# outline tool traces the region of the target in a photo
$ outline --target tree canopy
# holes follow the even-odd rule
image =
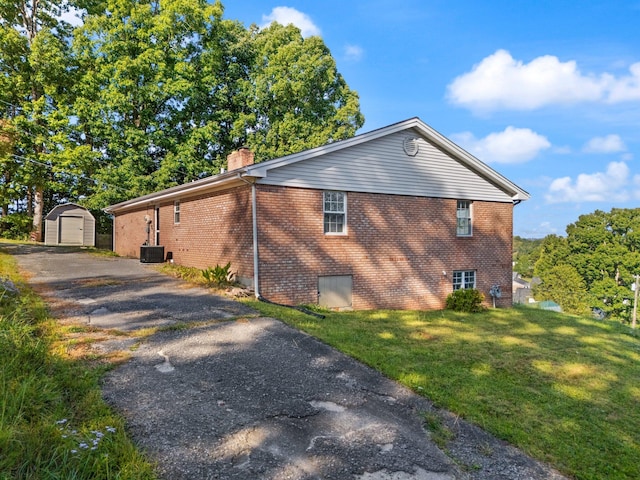
[[[577,221],[567,226],[567,237],[550,235],[543,240],[534,272],[543,282],[534,290],[535,296],[542,300],[547,299],[556,301],[567,311],[582,313],[589,307],[598,308],[613,316],[628,320],[632,308],[633,292],[631,288],[636,275],[640,275],[640,209],[626,209],[614,208],[610,212],[596,211],[579,217]]]
[[[304,38],[296,27],[275,24],[263,29],[223,18],[224,5],[203,0],[41,0],[37,2],[0,0],[0,162],[5,173],[0,179],[3,217],[12,212],[25,212],[33,217],[33,228],[39,237],[43,212],[64,201],[74,201],[93,209],[220,172],[230,152],[244,145],[254,150],[258,162],[353,136],[364,123],[357,96],[338,71],[332,55],[320,37]],[[82,10],[82,25],[74,27],[60,19],[62,11],[72,6]]]

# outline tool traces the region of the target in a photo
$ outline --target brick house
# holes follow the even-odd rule
[[[254,165],[252,152],[244,148],[230,155],[226,172],[110,206],[105,210],[114,216],[114,249],[119,255],[137,257],[144,242],[164,247],[165,254],[177,264],[201,268],[230,263],[240,282],[253,287],[256,295],[275,302],[291,304],[319,304],[335,308],[372,309],[440,309],[453,289],[475,287],[484,293],[490,305],[490,288],[498,284],[502,290],[497,306],[511,306],[512,274],[511,266],[513,209],[516,204],[529,198],[529,194],[416,118],[414,118],[345,140]]]

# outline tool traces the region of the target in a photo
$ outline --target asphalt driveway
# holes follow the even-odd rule
[[[50,301],[66,303],[65,314],[98,328],[126,330],[193,322],[189,329],[165,329],[144,339],[130,361],[110,372],[104,380],[103,391],[106,401],[125,416],[132,438],[157,466],[161,479],[367,479],[371,480],[526,479],[562,478],[557,472],[452,415],[436,410],[427,400],[309,336],[273,319],[261,318],[245,305],[162,275],[151,266],[132,259],[101,257],[73,249],[0,244],[16,258],[21,268],[31,273],[30,282],[48,291]],[[447,455],[434,444],[424,426],[424,412],[438,412],[456,436],[447,446]],[[95,348],[123,348],[119,345]]]

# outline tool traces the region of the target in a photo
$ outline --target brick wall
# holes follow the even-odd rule
[[[165,247],[165,255],[170,251],[176,264],[193,267],[204,268],[231,263],[231,269],[240,276],[252,279],[253,271],[252,227],[251,206],[251,187],[242,186],[219,193],[208,194],[180,200],[180,224],[174,224],[174,201],[160,204],[160,244]],[[135,257],[139,255],[139,246],[147,239],[144,230],[144,215],[147,214],[154,218],[154,206],[145,209],[117,215],[114,223],[116,231],[115,251],[121,255]],[[154,245],[154,225],[152,225],[151,242]]]
[[[454,270],[477,270],[477,286],[485,295],[490,304],[489,290],[493,284],[500,284],[503,294],[497,305],[511,306],[511,273],[512,205],[503,203],[473,202],[473,237],[461,238],[456,236],[456,200],[375,194],[347,193],[347,214],[348,234],[344,236],[328,236],[323,233],[322,191],[258,185],[258,209],[260,257],[260,286],[262,295],[274,301],[294,304],[317,303],[317,277],[325,275],[353,275],[353,308],[358,309],[389,308],[420,309],[442,308],[446,297],[452,290],[452,274]]]
[[[323,233],[323,191],[316,190],[257,185],[260,274],[260,292],[266,299],[289,304],[317,304],[318,275],[353,275],[353,308],[358,309],[390,308],[411,309],[437,309],[443,307],[445,298],[452,290],[453,270],[477,270],[477,288],[485,294],[487,306],[492,302],[488,292],[493,284],[500,284],[503,297],[496,302],[498,306],[511,306],[512,203],[473,202],[473,237],[456,237],[456,200],[348,192],[347,197],[347,236],[330,236]],[[241,278],[253,279],[251,187],[242,186],[224,192],[181,200],[181,220],[178,226],[173,224],[173,202],[160,205],[160,242],[178,264],[202,268],[230,263]],[[134,257],[139,256],[139,245],[145,241],[144,214],[153,215],[153,207],[117,216],[115,222],[115,252]]]
[[[243,277],[252,278],[253,272],[252,224],[251,207],[251,187],[247,185],[219,193],[207,194],[181,201],[180,208],[180,225],[174,225],[172,219],[162,220],[166,228],[161,228],[161,240],[165,245],[165,249],[173,252],[174,261],[181,265],[204,268],[231,263],[231,270]]]
[[[121,256],[130,257],[139,257],[140,253],[140,247],[147,239],[145,215],[149,215],[153,219],[154,212],[153,207],[148,208],[142,208],[123,214],[116,215],[114,219],[114,229],[113,250]],[[151,243],[153,246],[153,225],[151,225],[151,234],[150,232]]]

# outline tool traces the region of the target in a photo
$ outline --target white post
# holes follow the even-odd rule
[[[635,285],[634,292],[634,301],[632,321],[631,328],[635,330],[637,323],[637,309],[638,293],[640,285],[640,275],[635,275],[634,280]]]

